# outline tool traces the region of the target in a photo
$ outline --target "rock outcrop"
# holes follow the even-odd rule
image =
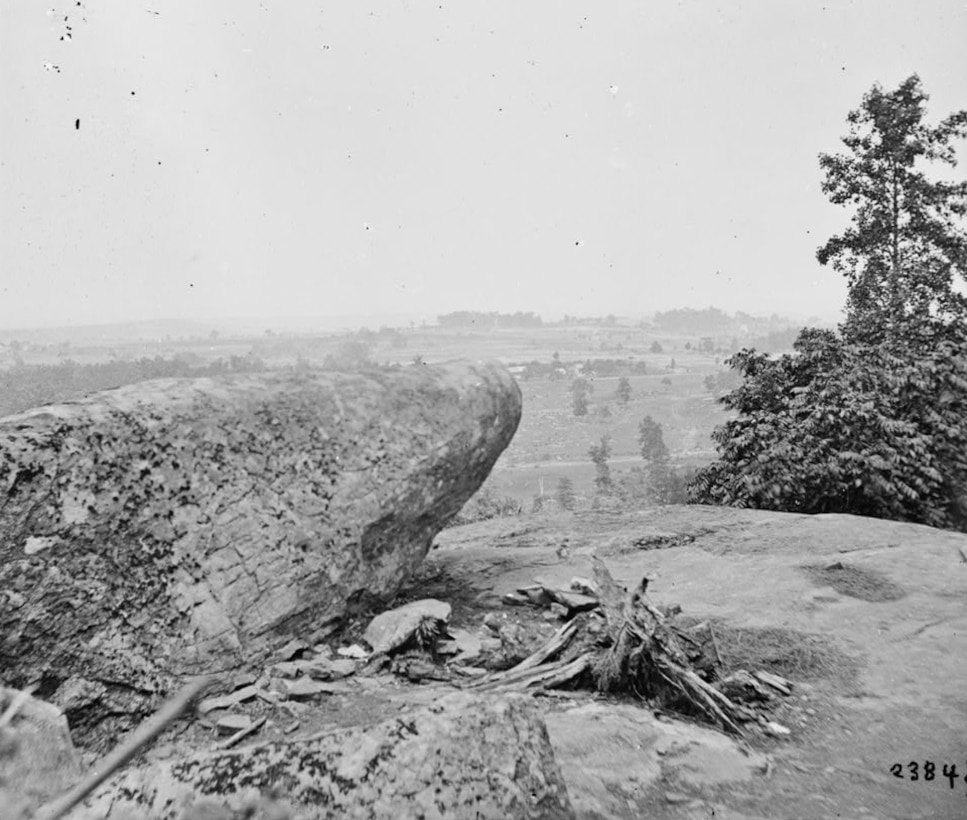
[[[489,699],[456,692],[427,707],[411,709],[374,727],[333,730],[305,740],[256,744],[243,749],[201,754],[123,773],[90,798],[78,816],[87,820],[134,816],[148,820],[181,820],[188,817],[243,816],[244,809],[269,798],[278,816],[294,816],[309,820],[337,817],[397,820],[401,818],[492,818],[566,820],[574,816],[540,711],[532,699],[517,695]]]
[[[361,606],[392,595],[424,557],[432,539],[482,483],[516,430],[521,410],[520,392],[508,373],[495,365],[419,367],[354,374],[282,372],[211,379],[150,381],[0,420],[0,666],[8,686],[40,682],[37,694],[62,706],[79,736],[107,715],[120,715],[119,729],[147,711],[183,677],[232,670],[259,662],[294,636],[306,638]]]

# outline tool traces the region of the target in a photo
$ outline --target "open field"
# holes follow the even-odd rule
[[[726,372],[725,357],[751,340],[730,336],[704,340],[702,352],[697,334],[671,334],[638,325],[567,324],[527,328],[482,328],[458,329],[429,326],[336,333],[263,333],[259,335],[198,334],[191,336],[171,336],[154,327],[140,338],[80,335],[76,340],[34,338],[15,349],[21,363],[39,379],[57,379],[56,388],[32,393],[53,401],[77,398],[87,390],[115,386],[109,373],[87,380],[65,370],[109,362],[117,364],[116,381],[131,380],[138,369],[120,366],[158,357],[180,363],[179,375],[202,371],[220,360],[242,366],[253,361],[271,367],[303,365],[348,367],[367,361],[383,365],[435,364],[460,359],[497,359],[513,369],[524,396],[523,418],[516,437],[500,459],[485,487],[494,496],[516,500],[522,509],[529,509],[536,496],[552,497],[561,477],[572,480],[580,508],[588,505],[593,494],[595,471],[587,450],[608,435],[613,450],[609,462],[614,478],[642,463],[636,438],[640,421],[648,414],[661,425],[674,468],[681,473],[710,462],[716,454],[709,434],[728,417],[705,383],[706,376]],[[570,385],[579,374],[590,384],[587,416],[574,415]],[[632,394],[625,404],[615,394],[620,376],[628,378]],[[13,348],[0,346],[0,362],[10,374]],[[8,400],[5,412],[24,408]],[[538,373],[524,365],[536,362],[542,366]]]

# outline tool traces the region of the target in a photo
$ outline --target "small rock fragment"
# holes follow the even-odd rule
[[[501,624],[501,620],[499,616],[491,612],[484,616],[483,625],[488,629],[495,633],[499,631]]]
[[[207,698],[199,702],[197,706],[197,711],[203,715],[217,709],[221,709],[230,708],[240,703],[253,699],[258,695],[258,691],[255,686],[249,685],[223,696]]]
[[[385,654],[401,647],[423,630],[437,628],[437,625],[444,625],[450,620],[451,608],[448,603],[434,599],[423,599],[379,614],[370,623],[362,637],[373,649],[374,654]]]
[[[755,678],[780,692],[785,695],[791,694],[791,685],[789,681],[782,677],[771,673],[759,670],[754,673]]]
[[[478,658],[482,650],[482,642],[480,637],[475,634],[463,629],[450,630],[451,640],[440,646],[439,651],[444,652],[448,649],[453,650],[447,654],[454,654],[453,662],[462,663]]]
[[[394,674],[404,677],[413,682],[418,683],[425,680],[437,680],[442,681],[449,680],[450,676],[446,669],[440,667],[425,658],[408,657],[393,661],[391,668]]]
[[[231,689],[235,691],[254,684],[257,680],[257,675],[251,672],[240,671],[233,675],[231,681]]]
[[[774,736],[781,737],[787,736],[791,734],[791,730],[784,726],[773,721],[769,721],[765,723],[765,730]]]
[[[303,652],[309,649],[309,645],[304,640],[298,639],[293,639],[278,650],[272,655],[272,659],[277,662],[289,661],[298,656],[301,656]]]
[[[369,657],[370,653],[357,644],[354,644],[347,647],[340,647],[337,651],[338,654],[346,658],[361,659],[365,659]],[[330,654],[325,657],[331,657],[331,652]]]
[[[544,607],[549,605],[553,599],[546,588],[540,585],[533,585],[526,587],[518,588],[517,593],[525,597],[530,604],[537,607]]]
[[[592,581],[586,578],[577,576],[572,578],[569,584],[570,590],[586,595],[594,597],[598,597],[598,592],[596,587]]]
[[[304,676],[293,680],[286,680],[283,684],[283,691],[290,699],[304,699],[323,694],[344,694],[352,691],[352,687],[345,684],[318,681]]]
[[[224,734],[230,734],[250,728],[252,724],[252,719],[248,715],[235,713],[231,713],[221,716],[217,721],[216,726],[219,731]]]
[[[320,659],[305,663],[302,668],[303,673],[317,680],[334,680],[343,678],[353,675],[356,671],[356,661],[346,658],[332,660]]]
[[[555,602],[566,607],[569,615],[572,616],[575,614],[597,608],[600,604],[597,598],[574,592],[559,590],[547,590],[548,593]]]
[[[717,683],[716,687],[727,697],[734,701],[768,701],[773,697],[758,680],[745,670],[737,670]]]

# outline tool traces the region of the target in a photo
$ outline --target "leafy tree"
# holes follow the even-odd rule
[[[685,503],[687,499],[687,478],[672,468],[668,460],[651,462],[647,468],[648,487],[650,496],[654,502],[660,505]]]
[[[962,225],[967,209],[967,183],[929,182],[920,170],[925,161],[937,160],[953,166],[952,138],[967,136],[967,112],[958,112],[933,129],[922,124],[925,96],[915,75],[890,94],[875,86],[849,116],[848,156],[820,156],[826,191],[833,203],[855,205],[852,227],[819,249],[818,258],[848,277],[847,319],[838,332],[804,328],[794,345],[794,353],[775,358],[743,349],[727,362],[742,375],[742,382],[720,401],[737,415],[713,433],[720,458],[697,474],[689,486],[689,499],[796,512],[843,512],[967,529],[967,300],[955,290],[956,279],[965,277],[967,241]]]
[[[626,404],[631,400],[632,390],[629,378],[620,376],[616,390],[616,396],[619,403]]]
[[[652,343],[649,349],[652,354],[659,354],[663,352],[662,345],[656,340],[652,342]]]
[[[589,448],[589,456],[596,467],[595,483],[596,491],[602,495],[611,495],[614,489],[614,485],[609,466],[607,462],[612,453],[610,437],[606,435],[600,439],[600,443]]]
[[[649,462],[668,459],[668,450],[663,439],[662,425],[654,420],[651,416],[647,414],[639,424],[637,440],[639,444],[641,454],[643,459]]]
[[[874,343],[888,337],[897,342],[910,327],[928,322],[942,326],[967,318],[967,298],[955,290],[956,280],[967,281],[967,233],[961,224],[967,208],[967,182],[930,181],[922,169],[925,163],[934,162],[953,167],[957,164],[952,140],[967,137],[967,111],[957,111],[932,128],[923,122],[927,98],[916,74],[889,93],[876,84],[863,98],[860,108],[848,113],[849,133],[843,140],[847,154],[820,154],[820,165],[826,176],[821,187],[834,204],[853,207],[852,225],[841,235],[831,237],[817,252],[817,259],[848,278],[848,318],[844,330],[851,338]]]
[[[323,362],[323,368],[328,369],[346,371],[354,371],[374,366],[374,362],[370,358],[370,348],[368,344],[355,340],[348,340],[341,343],[335,352],[327,354]]]
[[[559,479],[557,485],[555,493],[555,497],[560,506],[566,510],[571,511],[575,508],[576,502],[576,497],[573,483],[570,478],[564,476]]]
[[[589,383],[584,379],[579,377],[573,380],[571,387],[572,403],[572,408],[574,416],[583,416],[588,414],[588,395],[590,391]]]
[[[662,426],[649,415],[640,422],[637,436],[642,458],[646,461],[645,473],[649,495],[654,502],[659,504],[676,503],[684,499],[684,482],[671,468],[668,449],[664,441]]]
[[[967,344],[967,332],[958,340],[945,339],[916,359],[896,354],[886,343],[858,346],[829,331],[806,329],[795,344],[796,355],[786,354],[774,360],[750,350],[735,354],[732,364],[744,375],[743,383],[722,400],[725,406],[739,415],[713,432],[720,459],[700,472],[689,488],[692,500],[806,513],[843,512],[950,527],[961,526],[967,519],[967,362],[961,352]]]

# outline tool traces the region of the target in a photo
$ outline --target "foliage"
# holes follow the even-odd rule
[[[656,313],[653,319],[654,327],[667,331],[689,333],[697,335],[713,335],[732,328],[732,321],[729,316],[718,308],[710,307],[705,309],[682,308]]]
[[[470,498],[458,514],[448,522],[447,527],[459,526],[500,517],[518,516],[522,511],[522,503],[511,496],[498,496],[491,488],[484,486]]]
[[[686,503],[688,499],[686,488],[692,475],[674,469],[668,460],[653,463],[623,471],[618,476],[616,483],[616,493],[621,499],[625,508],[640,508],[661,505]]]
[[[326,355],[322,365],[323,369],[342,371],[355,371],[374,366],[374,362],[370,359],[370,345],[364,341],[352,339],[340,344],[335,352]]]
[[[734,369],[731,368],[714,374],[709,374],[704,378],[703,383],[706,389],[710,392],[717,395],[734,388],[738,383],[739,379],[738,375]]]
[[[609,495],[613,493],[614,485],[609,466],[607,462],[612,454],[610,436],[606,435],[601,437],[599,444],[590,446],[588,453],[595,466],[596,473],[595,478],[595,487],[598,494]]]
[[[573,380],[571,387],[572,403],[572,408],[574,416],[583,416],[588,414],[588,395],[590,392],[590,386],[587,380],[579,377]]]
[[[821,155],[820,164],[825,173],[823,188],[834,204],[854,206],[853,223],[841,236],[834,236],[817,252],[818,259],[846,276],[848,284],[847,318],[840,332],[803,328],[790,353],[773,359],[752,349],[740,351],[728,361],[744,381],[720,400],[738,415],[713,433],[720,458],[700,472],[689,485],[690,500],[808,513],[839,512],[918,522],[940,527],[967,527],[967,301],[954,287],[967,269],[967,234],[960,223],[967,212],[967,183],[929,182],[918,167],[928,160],[954,166],[953,138],[967,136],[967,112],[957,112],[932,129],[922,123],[925,95],[915,74],[889,94],[876,85],[849,116],[848,155]]]
[[[543,323],[541,317],[531,312],[500,313],[496,312],[456,311],[447,314],[439,315],[437,319],[438,325],[444,328],[462,328],[487,329],[503,327],[508,328],[530,328],[541,327]]]
[[[643,459],[650,462],[667,460],[669,455],[667,447],[663,439],[662,425],[654,420],[650,415],[646,415],[639,424],[637,439],[641,454]]]
[[[853,343],[831,331],[805,329],[797,341],[794,354],[775,359],[743,349],[729,361],[743,376],[742,384],[722,399],[725,406],[739,414],[713,433],[720,459],[700,472],[688,487],[691,500],[806,513],[839,512],[918,522],[941,527],[955,527],[967,521],[963,495],[967,482],[967,335],[939,340],[931,349],[918,349],[915,357],[887,342],[868,344]]]
[[[915,74],[890,93],[875,85],[863,98],[860,108],[848,113],[849,133],[843,140],[847,154],[820,154],[820,165],[826,176],[821,187],[834,204],[853,207],[852,225],[841,235],[832,237],[817,252],[817,259],[847,277],[849,290],[846,334],[861,341],[876,342],[886,338],[899,339],[909,328],[931,318],[944,324],[967,320],[967,299],[955,289],[957,279],[967,282],[967,233],[960,223],[967,212],[967,182],[930,181],[920,168],[926,161],[954,167],[956,162],[953,139],[967,137],[967,110],[954,113],[933,128],[923,123],[926,96]]]
[[[198,365],[184,357],[169,358],[157,357],[126,361],[119,360],[87,364],[82,364],[69,360],[53,365],[23,365],[0,372],[0,417],[49,404],[79,399],[91,393],[124,385],[160,378],[213,376],[228,373],[261,372],[267,367],[257,356],[244,356],[231,356],[228,360],[219,359],[206,365]]]
[[[574,510],[576,503],[576,497],[573,483],[570,478],[564,476],[559,479],[557,485],[555,492],[555,498],[562,509],[570,511]]]
[[[619,380],[616,390],[616,397],[620,404],[626,404],[631,400],[632,390],[630,382],[627,377],[622,376]]]
[[[775,330],[756,337],[751,342],[749,346],[763,352],[787,352],[793,349],[794,344],[802,328],[798,327],[787,327],[780,330]],[[733,340],[732,351],[737,351],[738,347],[737,340]]]
[[[657,340],[652,342],[650,346],[649,351],[653,354],[659,354],[663,352],[662,346]]]

